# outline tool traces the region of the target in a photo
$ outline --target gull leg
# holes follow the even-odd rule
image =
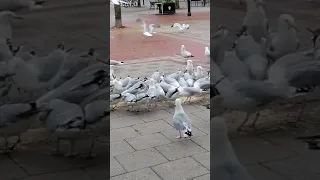
[[[182,138],[182,133],[183,132],[179,131],[179,136],[176,137],[176,139],[178,139]]]
[[[17,144],[21,142],[21,138],[19,134],[18,136],[18,141],[17,139],[16,143],[15,143],[9,148],[12,152],[14,150]]]
[[[93,154],[93,149],[95,145],[95,139],[93,138],[92,137],[91,142],[90,149],[89,150],[86,154],[85,157],[89,159],[93,158],[97,155]]]
[[[8,150],[8,145],[9,145],[7,137],[4,137],[4,141],[6,141],[4,143],[5,147],[3,152],[1,153],[4,154],[8,154],[9,153]]]
[[[260,112],[259,110],[256,114],[256,116],[254,120],[251,125],[253,129],[254,128],[256,127],[256,124],[260,116]]]
[[[240,131],[244,125],[249,119],[250,115],[249,113],[246,113],[246,117],[242,123],[241,123],[237,129],[237,131]]]
[[[74,140],[70,140],[70,149],[69,153],[65,154],[66,157],[74,157],[78,154],[74,152],[74,148],[75,142]]]
[[[60,151],[60,138],[57,138],[56,145],[56,149],[53,151],[49,153],[47,153],[47,155],[54,156],[61,156],[62,154]]]
[[[301,122],[302,121],[301,117],[303,113],[306,106],[306,104],[304,103],[302,103],[302,107],[300,108],[299,113],[297,120],[297,122]]]

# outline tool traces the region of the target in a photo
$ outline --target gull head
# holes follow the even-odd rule
[[[192,60],[187,60],[187,64],[193,64]]]
[[[265,4],[267,3],[263,0],[255,0],[255,3],[256,7],[263,6],[267,5]]]
[[[10,11],[1,11],[0,14],[0,19],[4,18],[9,19],[13,18],[16,19],[25,19],[23,17],[19,16],[14,13]]]
[[[179,98],[178,97],[175,101],[175,106],[181,106],[181,99]]]
[[[202,67],[201,66],[197,66],[197,71],[200,72],[202,71]]]
[[[213,35],[212,37],[211,35],[211,39],[215,39],[222,38],[222,40],[226,39],[229,35],[230,34],[230,30],[226,27],[225,26],[220,24],[220,26],[219,24],[216,31]]]
[[[184,51],[185,49],[185,45],[181,45],[181,51]]]
[[[286,26],[292,28],[293,28],[298,31],[297,26],[296,26],[294,18],[291,15],[287,14],[282,14],[281,16],[280,14],[279,20],[278,22],[279,26]]]
[[[209,51],[209,48],[207,47],[204,48],[206,49],[204,50]]]

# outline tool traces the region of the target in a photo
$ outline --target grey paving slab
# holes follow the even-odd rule
[[[182,106],[185,112],[190,113],[199,112],[203,111],[203,110],[194,105],[186,104],[182,105]],[[173,114],[174,114],[175,110],[175,108],[166,108],[167,111]]]
[[[193,160],[194,159],[205,167],[209,170],[210,170],[210,152],[208,152],[206,153],[200,154],[192,156]]]
[[[146,123],[133,126],[132,127],[138,132],[143,135],[156,133],[159,132],[170,129],[174,128],[171,126],[166,122],[162,120],[157,120],[159,121],[155,121]]]
[[[162,179],[169,180],[183,180],[188,179],[209,173],[209,171],[193,159],[189,157],[181,159],[174,161],[173,161],[153,167],[152,168]]]
[[[207,134],[210,134],[210,122],[200,122],[196,123],[194,123],[191,125],[197,128]]]
[[[210,135],[205,135],[207,136],[201,136],[193,138],[192,137],[192,141],[196,143],[202,147],[203,148],[207,150],[208,151],[210,151]]]
[[[80,180],[91,180],[93,179],[82,170],[72,170],[70,171],[60,172],[49,174],[40,175],[34,176],[24,179],[25,180],[58,180],[56,179],[63,180],[77,179]]]
[[[180,141],[169,144],[164,145],[156,147],[157,150],[168,159],[170,160],[174,160],[189,156],[203,153],[207,152],[207,151],[195,143],[190,140],[186,140],[184,141]]]
[[[168,112],[164,110],[159,110],[157,111],[153,111],[137,115],[139,116],[137,117],[139,117],[143,120],[147,122],[158,120],[163,119],[161,118],[172,117],[172,116],[173,115]]]
[[[245,167],[252,177],[256,180],[271,180],[269,179],[276,180],[284,180],[285,178],[274,172],[273,171],[258,164],[253,164],[255,165],[252,165]]]
[[[140,170],[128,173],[117,176],[111,178],[111,180],[161,180],[161,179],[153,170],[149,168],[145,168]]]
[[[118,161],[126,171],[131,172],[129,171],[133,171],[160,164],[167,162],[168,162],[168,160],[156,150],[152,148],[153,149],[148,149],[134,152],[122,155],[116,156],[116,158]]]
[[[17,179],[24,178],[28,176],[26,172],[15,163],[10,159],[4,156],[0,156],[0,169],[1,179]]]
[[[162,145],[171,143],[171,141],[160,133],[157,133],[153,134],[145,135],[133,138],[129,138],[125,140],[136,150],[148,149],[154,147]]]
[[[176,142],[186,140],[189,138],[183,138],[179,139],[175,138],[179,135],[179,132],[177,130],[173,129],[168,129],[170,130],[161,131],[161,135],[162,134],[172,141],[172,142]],[[193,135],[190,139],[192,139],[196,138],[200,136],[203,136],[208,135],[203,132],[197,129],[198,128],[194,128],[192,129]]]
[[[262,137],[267,140],[272,142],[277,145],[290,151],[300,154],[310,153],[310,149],[309,151],[306,147],[306,144],[300,141],[295,140],[295,137],[309,135],[313,135],[313,132],[309,133],[307,129],[303,129],[301,130],[285,131],[269,133],[264,134],[260,135]]]
[[[125,117],[117,118],[111,118],[110,121],[110,126],[115,129],[118,128],[126,127],[135,125],[144,123],[144,122],[140,117],[136,116],[123,116]]]
[[[110,160],[110,176],[114,176],[125,173],[126,171],[124,169],[114,157],[113,156]],[[101,173],[105,172],[107,167],[100,166],[98,167],[93,167],[89,168],[91,172],[91,174],[93,174],[97,176],[98,177],[102,177],[101,174]],[[96,173],[100,173],[99,175]],[[93,171],[95,172],[92,172]]]
[[[234,148],[241,163],[245,165],[248,164],[264,161],[268,161],[286,158],[289,157],[295,156],[295,154],[285,149],[275,145],[268,141],[266,141],[262,139],[254,137],[248,137],[243,137],[239,138],[231,139],[231,142]]]
[[[76,168],[80,166],[76,161],[73,161],[69,159],[52,157],[45,154],[45,151],[26,151],[26,150],[22,152],[17,152],[12,155],[15,162],[25,169],[26,172],[30,175],[43,174],[48,173],[52,173]]]
[[[122,128],[110,130],[110,141],[115,141],[124,139],[132,137],[135,137],[140,135],[136,130],[131,127],[125,127],[123,128]]]
[[[120,140],[118,141],[114,141],[110,143],[110,156],[112,157],[123,154],[129,153],[135,151],[128,143],[128,142],[124,140]]]
[[[192,179],[193,180],[210,180],[210,174],[205,174],[207,175],[203,175]]]
[[[209,122],[210,120],[210,112],[207,108],[206,110],[202,111],[193,112],[192,114],[200,118],[205,121]]]
[[[270,169],[279,174],[284,176],[289,179],[296,180],[320,179],[319,167],[320,163],[320,156],[319,152],[314,152],[310,151],[310,153],[302,156],[299,156],[291,158],[284,159],[282,160],[265,163],[262,163]]]

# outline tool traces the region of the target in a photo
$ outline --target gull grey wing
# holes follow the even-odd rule
[[[268,103],[275,99],[275,98],[282,97],[284,94],[284,92],[283,92],[285,89],[275,87],[275,85],[271,83],[259,81],[247,81],[245,82],[241,82],[234,85],[235,90],[240,93],[247,97],[252,99],[258,102],[263,104]]]
[[[89,105],[86,105],[84,109],[85,115],[85,121],[90,124],[92,124],[98,121],[102,118],[108,116],[110,116],[110,102],[108,101],[103,100],[99,100],[88,104]]]
[[[189,128],[191,127],[191,123],[189,117],[184,113],[177,113],[179,114],[175,114],[173,117],[173,124],[176,129],[180,131],[185,130],[187,126]]]

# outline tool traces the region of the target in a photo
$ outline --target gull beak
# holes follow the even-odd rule
[[[289,23],[289,26],[293,28],[298,32],[300,32],[296,25],[297,24],[291,23]]]

